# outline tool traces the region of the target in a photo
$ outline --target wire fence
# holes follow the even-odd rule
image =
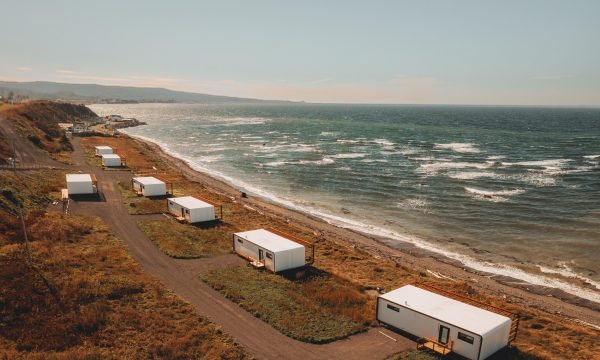
[[[61,169],[65,169],[64,167],[60,167],[42,164],[32,163],[28,164],[24,163],[18,163],[16,164],[0,164],[0,170],[17,171],[33,170],[50,169],[60,170]]]

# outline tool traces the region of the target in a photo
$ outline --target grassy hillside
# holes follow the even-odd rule
[[[247,357],[243,350],[211,323],[195,314],[194,309],[145,273],[131,257],[122,242],[113,236],[99,218],[65,215],[57,211],[61,207],[51,205],[62,183],[64,173],[48,171],[20,173],[0,172],[0,358],[180,358],[211,358],[242,359]],[[26,220],[31,248],[32,263],[28,262],[19,221],[15,216],[18,203],[27,207]]]
[[[60,103],[45,101],[34,101],[0,108],[0,115],[7,119],[11,125],[15,128],[20,136],[46,152],[54,158],[60,160],[64,160],[68,158],[68,153],[73,150],[72,146],[68,138],[66,138],[57,123],[71,123],[91,118],[97,116],[94,112],[82,105],[77,105],[66,103]],[[4,140],[5,148],[9,145]],[[6,151],[0,155],[7,156]]]

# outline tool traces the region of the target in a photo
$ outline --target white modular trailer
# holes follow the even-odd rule
[[[244,257],[253,261],[263,262],[266,269],[276,272],[302,267],[306,264],[305,246],[279,235],[263,229],[248,231],[233,234],[233,248],[235,252]]]
[[[97,193],[97,187],[95,179],[96,178],[89,174],[66,174],[67,189],[69,194],[74,195],[93,194]]]
[[[101,156],[104,154],[111,154],[113,153],[113,149],[111,147],[107,146],[96,146],[95,149],[95,155],[97,156]]]
[[[102,160],[102,165],[106,167],[118,167],[122,166],[122,162],[120,156],[115,154],[103,154],[102,156],[101,154]]]
[[[166,195],[166,183],[154,177],[133,177],[132,180],[132,186],[135,192],[141,193],[145,196],[162,196]]]
[[[477,360],[483,360],[508,345],[512,322],[511,318],[428,291],[412,285],[407,285],[377,297],[377,320],[384,324],[422,338],[429,338],[443,344],[452,344],[452,351],[468,359]]]
[[[215,208],[213,205],[191,196],[186,196],[184,197],[170,198],[167,200],[168,206],[168,211],[172,214],[180,218],[184,219],[190,223],[194,223],[212,221],[216,219]]]

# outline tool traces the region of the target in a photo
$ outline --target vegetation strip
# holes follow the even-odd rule
[[[199,275],[202,280],[257,317],[268,323],[286,335],[302,341],[314,343],[327,343],[366,330],[372,324],[373,312],[373,302],[364,294],[357,290],[354,285],[314,268],[306,268],[305,273],[300,280],[293,279],[294,271],[286,276],[253,269],[247,266],[239,266],[205,272]]]

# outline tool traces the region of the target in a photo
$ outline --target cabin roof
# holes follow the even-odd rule
[[[247,240],[261,247],[273,252],[277,252],[300,248],[304,248],[304,246],[293,241],[264,229],[253,230],[244,232],[236,233],[237,236]]]
[[[214,206],[198,199],[192,196],[183,196],[185,197],[169,198],[168,200],[173,202],[185,208],[190,209],[209,208],[213,208]]]
[[[73,183],[78,182],[92,182],[92,179],[90,174],[67,174],[66,177],[67,182]]]
[[[102,154],[102,158],[105,159],[120,159],[120,156],[116,154]]]
[[[95,147],[96,149],[105,150],[112,150],[112,148],[108,146],[102,145],[101,146],[97,146]]]
[[[407,285],[379,296],[384,299],[410,309],[437,319],[441,321],[464,329],[473,333],[480,335],[484,335],[490,331],[507,322],[511,322],[511,318],[497,314],[493,312],[446,297],[411,285]]]
[[[146,185],[165,184],[164,182],[154,177],[134,177],[133,180],[141,184]]]

